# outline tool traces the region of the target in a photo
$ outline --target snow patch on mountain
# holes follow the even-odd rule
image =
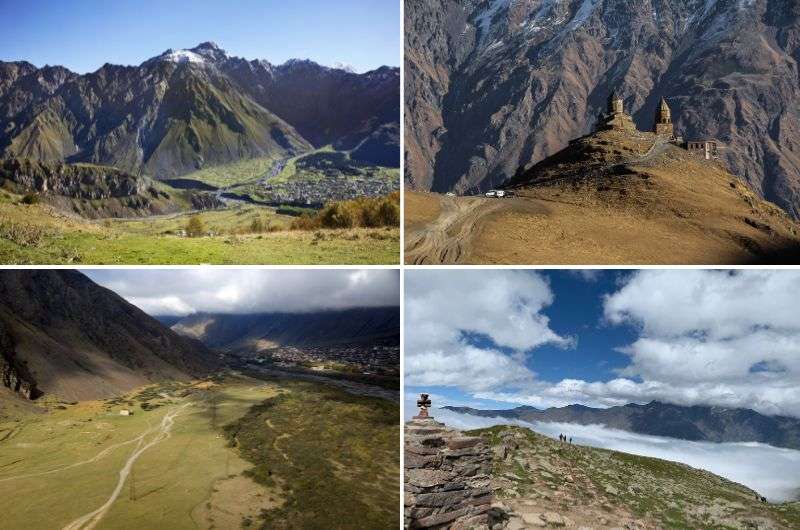
[[[489,7],[475,17],[475,24],[480,32],[480,40],[481,44],[485,41],[490,32],[492,22],[496,14],[503,8],[507,8],[511,2],[511,0],[489,0]]]
[[[190,50],[183,49],[178,51],[169,50],[161,56],[162,60],[178,63],[205,63],[206,61],[203,56]]]
[[[570,30],[574,30],[581,26],[592,14],[601,0],[584,0],[574,17],[566,29]]]

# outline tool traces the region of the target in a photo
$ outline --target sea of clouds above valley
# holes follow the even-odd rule
[[[539,433],[555,438],[561,433],[573,437],[573,443],[684,463],[696,468],[704,469],[755,490],[773,502],[779,502],[797,499],[800,492],[800,451],[775,447],[757,443],[725,443],[695,442],[663,437],[642,435],[609,428],[599,425],[582,426],[577,424],[530,422],[501,418],[489,418],[466,415],[443,409],[436,409],[431,412],[437,421],[443,422],[450,427],[464,430],[488,427],[496,425],[511,424],[529,428]],[[406,411],[416,411],[407,403]]]

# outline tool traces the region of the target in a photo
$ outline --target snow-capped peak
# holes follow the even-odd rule
[[[147,61],[147,63],[156,62],[191,63],[196,64],[213,64],[228,59],[228,54],[216,44],[212,42],[204,42],[193,48],[175,50],[170,48],[160,55]]]
[[[203,56],[191,50],[182,49],[180,50],[169,50],[160,56],[161,59],[165,61],[169,61],[177,63],[184,63],[188,62],[193,63],[203,63],[207,61]]]

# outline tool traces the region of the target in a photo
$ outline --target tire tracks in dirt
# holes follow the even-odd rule
[[[464,197],[458,198],[445,196],[440,198],[441,215],[429,225],[413,233],[406,235],[405,258],[407,264],[450,264],[462,262],[469,246],[470,241],[483,217],[498,210],[503,207],[503,199],[489,200],[477,197]]]
[[[119,496],[130,473],[136,461],[147,450],[170,437],[175,418],[191,403],[187,403],[165,414],[157,430],[157,434],[148,442],[144,443],[146,436],[152,433],[154,429],[149,429],[141,436],[135,449],[119,472],[119,477],[115,488],[105,503],[97,509],[80,517],[63,527],[63,530],[91,530],[99,523]]]

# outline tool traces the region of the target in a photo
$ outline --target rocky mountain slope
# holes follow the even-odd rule
[[[303,313],[225,314],[197,313],[181,319],[172,325],[172,329],[181,334],[200,340],[209,347],[230,350],[251,349],[259,344],[262,348],[268,345],[285,346],[309,346],[387,341],[399,342],[399,331],[400,313],[397,307],[380,308],[361,308]]]
[[[106,165],[165,179],[206,167],[261,156],[285,158],[330,143],[368,158],[388,163],[398,157],[399,101],[399,69],[383,68],[361,75],[296,60],[276,67],[265,61],[232,57],[213,43],[204,43],[189,50],[169,50],[137,66],[104,65],[94,72],[79,76],[60,67],[37,68],[25,62],[0,63],[0,149],[5,157],[20,157],[48,161],[85,162]]]
[[[92,399],[116,394],[150,382],[169,379],[186,379],[193,375],[202,375],[218,367],[217,356],[200,343],[177,334],[112,292],[95,284],[79,272],[72,270],[43,270],[5,270],[0,272],[0,346],[2,350],[3,383],[19,392],[21,388],[8,382],[7,374],[15,375],[27,387],[68,400]]]
[[[467,407],[443,407],[456,412],[486,417],[495,417],[544,422],[573,423],[584,425],[604,425],[608,427],[646,435],[662,436],[697,441],[724,442],[758,442],[786,448],[800,449],[800,419],[781,416],[767,416],[748,409],[731,409],[719,407],[697,406],[688,407],[654,401],[645,405],[631,404],[603,409],[577,405],[541,410],[527,406],[503,410],[480,410]]]
[[[483,437],[493,450],[492,486],[499,501],[495,506],[507,514],[504,528],[511,530],[541,527],[648,530],[672,528],[780,529],[796,529],[800,523],[800,502],[774,504],[762,501],[759,493],[711,473],[678,463],[625,453],[563,443],[519,427],[500,426],[466,433]]]
[[[590,131],[613,88],[622,95],[640,130],[650,130],[656,106],[663,95],[671,104],[677,132],[688,138],[717,138],[727,145],[721,155],[731,172],[744,179],[761,195],[796,216],[800,215],[800,70],[800,4],[790,0],[419,0],[409,0],[405,8],[406,46],[406,182],[415,189],[436,191],[485,189],[501,184],[517,172],[564,148],[568,141]]]
[[[174,190],[147,177],[134,175],[114,168],[87,164],[66,164],[59,162],[42,162],[23,159],[0,160],[0,187],[22,195],[31,194],[62,210],[75,213],[87,218],[114,217],[131,217],[172,213],[189,208],[196,210],[217,208],[225,205],[211,193]]]

